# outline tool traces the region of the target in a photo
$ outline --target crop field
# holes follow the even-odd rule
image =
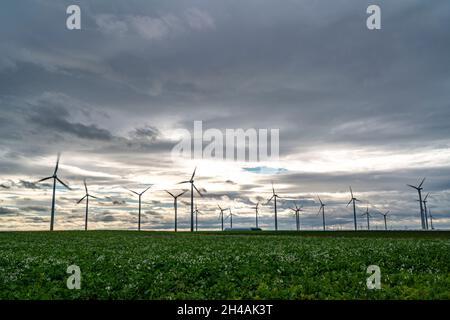
[[[190,233],[115,231],[68,231],[64,232],[0,232],[0,299],[450,299],[450,232],[278,232],[230,233],[208,232]],[[370,275],[366,271],[369,265],[378,265],[381,272],[381,290],[368,290],[366,280]],[[79,266],[81,273],[81,289],[68,290],[66,283],[69,275],[66,268],[71,265]]]

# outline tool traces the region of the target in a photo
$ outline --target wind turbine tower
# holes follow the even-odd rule
[[[201,197],[202,195],[195,185],[194,183],[194,179],[196,171],[196,168],[195,168],[191,177],[190,180],[183,181],[178,184],[190,183],[191,187],[190,193],[191,199],[191,232],[195,231],[194,230],[194,188]]]
[[[132,190],[128,189],[127,190],[137,195],[139,200],[139,206],[138,223],[138,231],[142,230],[141,229],[141,200],[144,193],[151,188],[152,185],[150,185],[150,186],[140,193],[137,192]]]
[[[356,204],[355,204],[357,201],[360,202],[360,200],[354,197],[351,186],[348,188],[350,188],[351,198],[347,205],[347,208],[350,203],[354,204],[353,205],[354,221],[354,229],[356,232],[357,228],[356,211]]]
[[[273,198],[274,202],[274,207],[275,225],[275,231],[279,230],[278,229],[277,211],[277,199],[280,198],[281,198],[275,191],[273,184],[272,182],[272,190],[273,192],[272,197],[266,202],[269,203]]]
[[[174,210],[175,214],[174,221],[175,219],[174,231],[177,232],[177,199],[181,196],[187,192],[187,190],[184,191],[176,195],[166,190],[165,190],[169,195],[173,197],[174,201]]]
[[[59,166],[60,158],[60,152],[59,154],[58,152],[56,165],[52,176],[41,179],[35,183],[39,183],[48,180],[53,179],[53,190],[52,201],[51,216],[50,227],[50,231],[53,231],[54,227],[55,206],[56,183],[57,181],[69,190],[71,190],[69,186],[62,181],[60,179],[57,174]]]
[[[369,212],[369,205],[367,205],[366,210],[362,215],[363,216],[365,215],[367,219],[367,230],[371,231],[370,230],[370,218],[371,216]]]
[[[256,228],[258,228],[258,222],[259,206],[260,202],[258,201],[255,207],[252,208],[255,209],[256,224]]]
[[[326,230],[325,217],[325,206],[326,206],[322,201],[320,197],[318,196],[319,201],[320,203],[320,207],[318,213],[319,215],[321,211],[322,213],[323,230],[324,231]]]
[[[424,229],[426,228],[424,212],[423,205],[422,194],[422,190],[423,190],[422,186],[426,178],[423,178],[423,179],[419,185],[418,186],[408,185],[410,184],[406,185],[418,191],[420,208],[420,212],[422,229]]]
[[[220,210],[219,219],[221,219],[221,229],[223,232],[224,228],[224,211],[228,210],[228,208],[226,209],[221,208],[219,204],[218,206],[219,210]]]
[[[81,203],[84,199],[86,199],[86,203],[85,220],[85,231],[87,231],[88,225],[88,218],[89,202],[89,198],[91,198],[98,199],[98,198],[90,194],[89,194],[87,185],[86,180],[87,179],[84,179],[85,195],[85,196],[78,201],[77,204]]]
[[[302,208],[302,206],[298,207],[296,203],[294,203],[294,208],[291,208],[292,211],[294,211],[294,213],[296,220],[296,230],[299,231],[300,231],[300,212],[303,211]]]

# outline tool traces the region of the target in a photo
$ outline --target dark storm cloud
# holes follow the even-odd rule
[[[108,211],[104,211],[104,212],[97,214],[93,215],[92,220],[96,222],[113,222],[118,220],[117,216],[116,218],[117,213],[116,212]]]
[[[37,185],[37,183],[23,180],[20,180],[19,182],[19,186],[23,188],[32,189],[40,189],[41,186]]]
[[[0,215],[8,215],[17,213],[17,210],[4,207],[0,207]]]
[[[73,123],[67,120],[70,115],[68,111],[62,107],[46,107],[42,106],[36,109],[30,117],[30,121],[41,126],[41,130],[48,130],[60,133],[68,133],[84,139],[103,140],[109,140],[113,137],[110,132],[104,129],[99,128],[94,125],[86,125],[79,123]]]
[[[383,12],[383,29],[379,32],[369,32],[365,26],[367,1],[349,1],[343,4],[320,1],[292,1],[280,5],[275,1],[233,1],[172,1],[149,4],[142,1],[133,1],[126,7],[81,1],[86,29],[78,34],[68,34],[64,28],[55,28],[63,5],[49,2],[44,6],[30,4],[43,19],[33,30],[42,35],[40,43],[30,43],[25,33],[14,33],[15,28],[3,28],[13,41],[5,43],[3,75],[10,81],[2,90],[9,95],[20,95],[25,87],[34,90],[43,85],[71,96],[83,97],[93,108],[129,112],[137,116],[166,116],[177,113],[183,119],[180,125],[190,127],[193,119],[204,119],[212,127],[258,127],[281,128],[281,151],[287,155],[293,148],[313,143],[332,144],[340,142],[397,148],[446,138],[449,134],[448,81],[449,65],[444,63],[450,52],[448,37],[450,4],[445,1],[412,1],[380,2]],[[96,125],[71,121],[58,113],[51,113],[46,117],[36,117],[37,123],[84,138],[111,140],[111,131]],[[136,135],[153,137],[157,129],[136,129]],[[40,74],[39,85],[36,78],[27,74]],[[32,12],[24,12],[26,18]],[[141,148],[151,150],[144,144]],[[100,49],[107,46],[108,52]]]

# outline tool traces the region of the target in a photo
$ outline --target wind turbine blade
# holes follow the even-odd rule
[[[426,201],[429,195],[429,193],[427,193],[427,194],[423,200],[424,201]]]
[[[84,197],[77,201],[77,205],[78,204],[84,200],[87,196],[86,194]]]
[[[181,196],[187,192],[187,190],[184,190],[184,191],[180,193],[176,196],[177,198]]]
[[[100,199],[98,197],[91,195],[87,195],[90,197],[96,199]]]
[[[351,193],[351,197],[354,198],[351,186],[349,186],[350,191]]]
[[[151,185],[142,192],[141,191],[141,195],[142,195],[152,187],[152,185]]]
[[[58,170],[60,158],[61,154],[59,152],[57,155],[57,160],[54,172],[54,174],[55,176]]]
[[[88,194],[88,190],[87,186],[86,179],[84,179],[84,183],[86,194]]]
[[[139,192],[138,194],[137,192],[127,188],[124,188],[127,190],[139,196]]]
[[[175,196],[170,192],[166,190],[165,190],[168,194],[175,198]]]
[[[408,184],[406,185],[417,190],[418,188],[415,186]]]
[[[219,210],[223,211],[222,210],[222,207],[221,209],[220,205],[218,205]]]
[[[421,187],[423,184],[426,178],[424,177],[420,184],[419,184],[418,188],[422,188]]]
[[[353,200],[352,198],[348,203],[347,206],[348,207]]]
[[[268,199],[267,203],[268,203],[276,196],[274,195],[269,199]]]
[[[197,167],[196,166],[191,177],[190,181],[192,181],[194,179]]]
[[[71,190],[71,188],[57,177],[55,178],[65,187],[69,190]]]
[[[47,177],[42,179],[41,179],[36,182],[37,183],[38,183],[54,178],[52,177]]]
[[[183,181],[178,183],[177,184],[191,183],[189,182],[191,181]]]
[[[195,189],[200,196],[203,197],[202,193],[197,189],[197,187],[193,184],[194,189]]]
[[[323,204],[319,195],[318,194],[318,198],[321,205],[323,205]]]
[[[390,213],[390,211],[388,211],[383,215],[386,215]]]

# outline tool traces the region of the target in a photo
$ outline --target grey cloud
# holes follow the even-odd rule
[[[40,186],[33,182],[22,180],[20,180],[19,183],[20,187],[26,188],[29,189],[40,189]]]
[[[8,215],[17,213],[17,210],[4,207],[0,207],[0,215]]]
[[[108,35],[123,37],[129,33],[137,34],[146,40],[160,40],[165,38],[179,35],[187,31],[201,31],[215,28],[214,20],[207,12],[197,8],[190,8],[180,14],[168,13],[156,16],[138,15],[125,15],[99,14],[94,17],[96,23],[100,31]]]
[[[110,140],[112,137],[111,133],[105,129],[99,128],[95,125],[87,125],[79,123],[74,123],[67,120],[67,118],[70,114],[63,106],[53,107],[42,106],[35,109],[33,113],[30,117],[30,121],[40,125],[42,129],[49,130],[55,130],[56,133],[67,133],[72,134],[80,138],[104,140]]]
[[[49,212],[49,208],[48,207],[40,206],[25,206],[27,207],[22,207],[19,209],[27,212],[31,211],[32,212]]]

